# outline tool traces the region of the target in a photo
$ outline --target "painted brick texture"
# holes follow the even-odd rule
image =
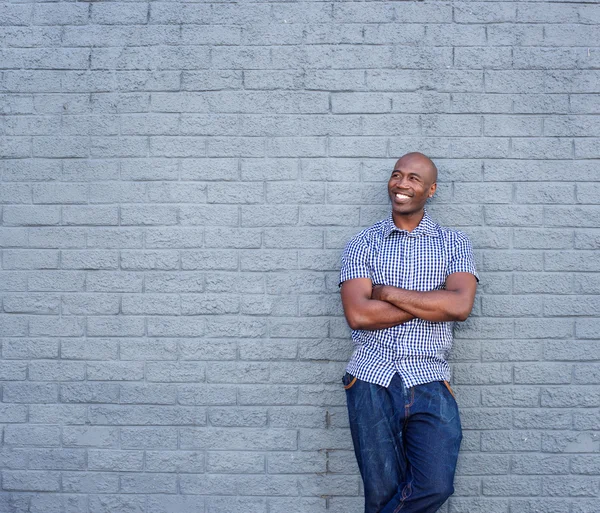
[[[357,513],[362,510],[361,486],[349,435],[341,376],[352,348],[337,289],[340,252],[349,237],[388,213],[385,183],[396,158],[411,150],[431,155],[440,169],[439,190],[428,210],[439,223],[467,231],[474,244],[481,280],[472,317],[457,327],[452,359],[453,383],[461,407],[464,436],[454,494],[441,513],[597,513],[600,509],[600,178],[597,159],[600,155],[600,4],[587,1],[441,1],[43,2],[0,2],[0,344],[0,469],[0,513]]]

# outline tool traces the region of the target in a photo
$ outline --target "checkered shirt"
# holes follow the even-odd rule
[[[342,257],[340,284],[347,280],[358,278],[370,278],[374,285],[390,285],[408,290],[427,291],[444,289],[446,279],[451,273],[466,272],[473,274],[479,280],[474,261],[471,243],[463,232],[442,227],[433,221],[426,212],[418,226],[411,232],[395,227],[391,213],[387,218],[360,232],[348,242]],[[352,334],[355,350],[346,368],[347,372],[361,380],[387,387],[397,371],[408,387],[430,382],[450,380],[450,369],[446,359],[453,342],[452,332],[453,322],[434,322],[416,318],[405,323],[381,330],[353,330]]]

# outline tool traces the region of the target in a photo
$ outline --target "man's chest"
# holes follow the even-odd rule
[[[383,239],[373,246],[370,253],[369,264],[373,284],[381,284],[390,285],[406,289],[424,291],[442,289],[446,280],[449,261],[448,252],[445,246],[443,238],[426,236],[412,237],[400,234],[394,234],[391,236]]]

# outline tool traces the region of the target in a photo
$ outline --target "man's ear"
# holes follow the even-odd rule
[[[431,186],[429,192],[428,196],[430,199],[434,195],[437,188],[437,183],[434,182]]]

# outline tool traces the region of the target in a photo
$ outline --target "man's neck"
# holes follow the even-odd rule
[[[395,226],[400,229],[410,232],[414,230],[420,223],[424,216],[424,210],[422,210],[417,212],[408,214],[399,214],[392,211],[392,216]]]

